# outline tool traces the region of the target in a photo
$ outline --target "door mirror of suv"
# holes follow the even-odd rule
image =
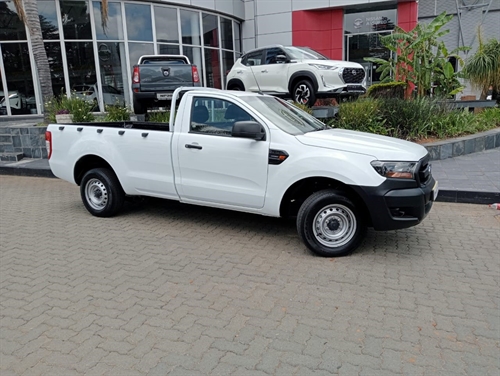
[[[288,61],[287,57],[284,55],[281,54],[276,56],[276,62],[279,63],[287,63]]]
[[[260,124],[255,121],[239,121],[234,123],[232,130],[232,137],[245,138],[254,139],[252,140],[261,141],[265,140],[266,136],[265,132],[263,128]]]

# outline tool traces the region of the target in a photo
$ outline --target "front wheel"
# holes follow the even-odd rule
[[[297,221],[297,228],[299,236],[302,240],[312,252],[320,256],[327,257],[338,257],[347,255],[354,251],[360,245],[366,231],[366,227],[360,209],[349,199],[345,196],[343,192],[332,190],[324,190],[315,193],[306,199],[299,210]]]
[[[298,103],[311,107],[316,103],[316,97],[312,83],[308,80],[302,80],[297,83],[294,87],[293,92],[293,100]]]
[[[125,194],[114,172],[106,168],[95,168],[87,172],[82,179],[80,187],[80,191],[83,203],[87,210],[93,215],[99,217],[110,217],[116,214],[122,208],[125,198]]]

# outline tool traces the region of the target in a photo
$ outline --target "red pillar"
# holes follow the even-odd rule
[[[311,11],[294,11],[292,15],[292,42],[294,46],[307,46],[323,54],[331,59],[343,60],[343,9],[331,9],[331,10]]]

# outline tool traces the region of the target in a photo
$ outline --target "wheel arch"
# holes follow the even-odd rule
[[[73,174],[74,176],[74,180],[77,185],[80,185],[83,177],[85,173],[92,169],[97,168],[108,168],[116,174],[114,170],[110,164],[106,160],[99,156],[95,155],[85,155],[78,160],[75,165]]]
[[[282,197],[279,210],[280,216],[285,218],[296,217],[303,202],[313,193],[326,189],[333,189],[345,192],[347,197],[353,201],[353,203],[357,205],[363,213],[369,225],[371,225],[371,218],[369,210],[361,196],[350,186],[338,180],[332,178],[321,176],[303,178],[290,185]]]
[[[245,87],[243,83],[240,79],[236,78],[235,78],[228,80],[227,86],[226,86],[228,90],[232,90],[229,88],[237,86],[241,88],[243,92],[244,90],[245,92]]]
[[[289,93],[293,96],[292,92],[294,87],[300,80],[307,79],[312,82],[315,93],[317,92],[319,87],[317,78],[316,77],[313,72],[302,70],[304,71],[298,71],[292,74],[289,81],[288,88]]]

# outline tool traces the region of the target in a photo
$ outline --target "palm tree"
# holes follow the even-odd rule
[[[50,68],[46,52],[44,46],[41,27],[36,0],[13,0],[19,17],[26,25],[29,31],[31,39],[31,45],[38,73],[38,77],[40,84],[43,103],[50,101],[53,96]],[[48,122],[48,115],[47,111],[44,111],[44,121]]]
[[[50,67],[43,41],[42,29],[36,0],[14,0],[18,16],[25,24],[29,31],[31,39],[31,45],[35,61],[42,94],[42,103],[48,103],[54,96],[52,85]],[[102,25],[105,29],[108,17],[108,0],[102,0],[102,5],[101,9],[102,17]],[[44,111],[44,121],[48,123],[48,111]]]
[[[500,40],[492,39],[485,43],[484,42],[480,30],[478,30],[479,47],[475,54],[468,59],[467,60],[464,68],[461,72],[463,76],[469,80],[473,87],[481,90],[481,99],[485,98],[489,87],[493,85],[493,90],[498,93],[500,90]]]

